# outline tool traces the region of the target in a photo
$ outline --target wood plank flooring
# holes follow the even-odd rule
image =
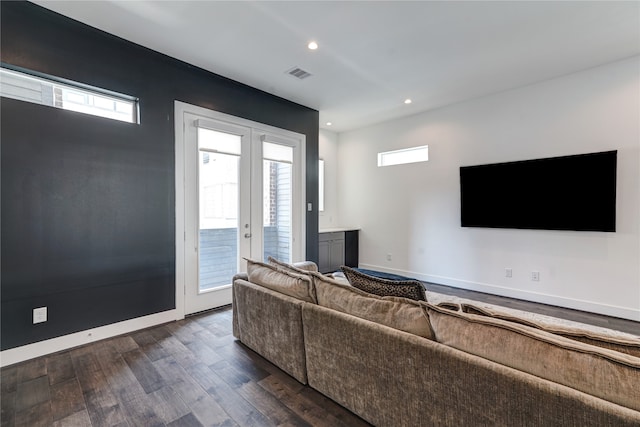
[[[1,426],[124,426],[357,426],[370,426],[365,421],[312,389],[303,385],[234,339],[231,333],[231,308],[227,307],[175,322],[121,336],[3,368],[0,381]]]
[[[366,422],[312,389],[299,383],[263,358],[235,340],[231,333],[231,308],[227,307],[171,323],[121,336],[3,368],[0,381],[1,426],[172,426],[369,426]],[[605,327],[640,335],[640,323],[632,321],[426,283],[428,290]]]

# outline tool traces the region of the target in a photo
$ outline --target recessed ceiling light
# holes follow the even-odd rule
[[[411,104],[412,102],[412,100],[408,98],[404,100],[404,103],[407,104]]]
[[[310,50],[316,50],[318,48],[318,44],[314,41],[310,41],[312,42],[309,42],[308,47]]]
[[[327,127],[328,126],[331,126],[332,124],[332,122],[326,122]]]

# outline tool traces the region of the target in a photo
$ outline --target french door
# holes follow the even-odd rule
[[[304,136],[182,103],[176,101],[176,243],[177,307],[183,299],[185,315],[231,303],[231,281],[235,274],[246,269],[246,258],[265,260],[269,255],[285,261],[303,259],[304,177],[303,168]]]

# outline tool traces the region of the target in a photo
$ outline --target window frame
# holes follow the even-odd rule
[[[423,145],[419,146],[377,153],[378,167],[383,167],[407,164],[423,162],[427,162],[429,160],[428,151],[428,145]]]
[[[66,79],[45,74],[0,62],[0,96],[3,97],[65,110],[77,112],[127,123],[140,124],[140,113],[139,98],[132,96]],[[51,90],[51,100],[44,100],[30,99],[26,97],[6,92],[3,80],[7,77],[12,77],[19,80],[39,83],[41,87],[50,86]],[[118,103],[123,103],[131,106],[131,114],[123,115],[118,118]],[[95,105],[95,101],[108,101],[113,102],[115,107],[111,110]],[[69,100],[70,95],[84,96],[85,103],[75,103]],[[90,99],[91,104],[87,103]],[[69,105],[65,106],[66,101]]]

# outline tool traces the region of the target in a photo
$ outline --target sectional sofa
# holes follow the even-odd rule
[[[302,383],[315,389],[375,426],[640,426],[640,339],[617,339],[561,328],[553,330],[479,307],[452,305],[441,306],[405,298],[376,296],[317,273],[315,264],[307,262],[301,265],[271,264],[249,261],[248,272],[235,277],[233,283],[233,331],[236,338]]]

